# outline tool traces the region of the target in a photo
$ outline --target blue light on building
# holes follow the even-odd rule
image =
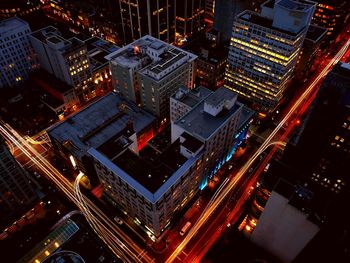
[[[226,157],[219,161],[217,165],[209,172],[208,176],[205,177],[200,185],[199,189],[201,190],[205,189],[208,184],[208,179],[211,179],[217,172],[221,167],[223,165],[232,158],[239,146],[246,140],[248,132],[248,129],[251,122],[248,122],[247,124],[243,126],[239,132],[234,135],[234,139],[235,141],[232,147]]]

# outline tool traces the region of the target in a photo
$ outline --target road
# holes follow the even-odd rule
[[[68,199],[75,203],[78,207],[83,204],[87,205],[90,212],[87,216],[88,218],[92,218],[96,224],[96,228],[94,229],[99,236],[111,250],[114,254],[126,262],[153,262],[154,260],[146,253],[145,249],[141,248],[137,245],[111,220],[94,204],[89,199],[82,195],[79,200],[75,194],[75,190],[74,185],[65,178],[56,168],[52,166],[48,160],[39,153],[37,151],[26,139],[19,134],[6,123],[0,120],[0,132],[6,141],[17,147],[18,149],[22,151],[24,155],[32,161],[41,172],[44,175],[49,179],[66,195]]]
[[[296,113],[305,108],[304,103],[308,102],[310,95],[313,95],[318,85],[333,67],[346,53],[350,44],[350,40],[347,40],[343,47],[339,51],[315,78],[301,95],[297,99],[296,101],[292,103],[289,109],[275,128],[258,149],[252,156],[242,167],[234,178],[235,179],[229,181],[217,197],[204,212],[197,222],[192,227],[187,235],[165,262],[174,262],[183,250],[200,231],[216,209],[230,194],[237,184],[260,154],[265,151],[269,144],[275,140],[280,140],[280,138],[275,138],[278,133],[290,123],[294,120]]]

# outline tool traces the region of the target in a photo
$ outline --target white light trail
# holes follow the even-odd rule
[[[210,216],[232,190],[233,190],[237,183],[250,167],[256,159],[268,146],[273,140],[276,135],[288,121],[298,110],[298,109],[311,93],[319,82],[324,78],[335,64],[339,62],[348,49],[350,44],[350,39],[346,43],[325,67],[315,79],[296,101],[289,110],[284,117],[259,148],[253,155],[242,167],[234,178],[234,179],[230,181],[217,197],[211,204],[203,213],[184,239],[169,257],[166,261],[168,263],[173,262],[176,258],[190,241],[198,232],[199,230],[207,221]]]

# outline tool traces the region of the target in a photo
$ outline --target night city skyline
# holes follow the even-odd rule
[[[2,0],[0,7],[0,263],[115,263],[119,262],[190,263],[308,263],[350,263],[350,227],[346,209],[350,195],[350,2],[345,0],[30,0]]]

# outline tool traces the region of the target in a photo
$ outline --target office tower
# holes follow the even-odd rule
[[[24,210],[31,208],[30,206],[34,204],[35,200],[37,200],[37,195],[35,191],[34,187],[30,181],[29,177],[16,161],[10,152],[3,138],[0,136],[0,224],[8,224],[10,220],[17,216],[22,215],[20,214],[27,211]]]
[[[255,109],[265,112],[273,111],[282,99],[288,84],[293,75],[293,71],[308,28],[314,11],[314,3],[307,1],[300,2],[291,0],[281,0],[277,1],[268,1],[263,4],[261,13],[259,14],[252,11],[245,11],[237,16],[234,23],[226,72],[225,87],[233,90],[238,93],[240,97],[253,103]]]
[[[181,45],[187,41],[186,38],[204,29],[204,1],[177,0],[165,1],[153,1],[149,0],[145,1],[140,1],[136,4],[132,2],[123,0],[119,0],[122,29],[125,43],[138,39],[145,35],[150,35],[163,41],[170,43],[174,43]]]
[[[345,0],[318,0],[312,22],[317,25],[322,27],[327,28],[328,32],[326,33],[331,37],[337,37],[337,35],[343,28],[343,27],[347,22],[349,18],[350,10],[350,6],[349,1]]]
[[[232,33],[232,27],[235,16],[248,8],[248,1],[242,0],[215,0],[215,6],[214,21],[213,28],[219,32],[221,40],[230,40]]]
[[[38,67],[35,54],[29,40],[29,35],[31,30],[27,22],[22,20],[17,17],[13,17],[5,20],[0,21],[0,87],[13,86],[20,84],[27,79],[29,73],[34,69]]]
[[[95,170],[92,166],[91,157],[86,153],[90,147],[98,147],[117,136],[124,133],[127,141],[133,140],[133,151],[138,152],[139,147],[145,144],[145,140],[150,139],[153,135],[153,125],[155,118],[150,114],[140,109],[132,103],[124,100],[114,93],[109,93],[75,114],[64,121],[50,128],[47,133],[52,142],[55,151],[67,160],[72,163],[73,167],[88,175],[94,181]]]
[[[122,32],[124,39],[124,43],[129,43],[134,40],[141,38],[143,36],[148,34],[169,43],[174,43],[175,39],[175,1],[150,1],[152,0],[134,2],[123,0],[119,0],[121,21],[122,25]]]
[[[230,159],[240,143],[245,140],[249,125],[254,114],[253,111],[237,101],[237,94],[223,87],[221,87],[192,108],[191,111],[186,113],[176,121],[171,123],[171,141],[174,142],[181,136],[185,138],[188,134],[193,137],[204,145],[203,162],[203,170],[201,174],[201,186],[202,190],[207,184],[208,180],[226,161]]]
[[[107,195],[115,206],[125,212],[146,231],[153,240],[160,236],[170,223],[175,213],[181,211],[197,192],[205,187],[207,182],[203,182],[204,173],[214,170],[222,164],[230,154],[234,145],[238,145],[242,140],[238,137],[246,130],[253,112],[236,101],[236,95],[227,89],[223,88],[209,95],[199,103],[190,105],[190,111],[172,125],[171,135],[172,140],[163,146],[149,143],[142,149],[138,153],[132,150],[133,140],[125,140],[125,131],[99,147],[91,147],[87,152],[92,156],[97,173]],[[211,158],[210,163],[216,162],[216,168],[209,165],[209,154]],[[205,135],[213,139],[202,139]]]
[[[273,161],[263,177],[262,184],[253,201],[251,210],[244,223],[247,227],[244,231],[252,233],[252,239],[280,256],[286,256],[287,252],[294,251],[295,262],[308,262],[312,261],[319,262],[346,262],[345,258],[349,258],[347,251],[349,247],[349,224],[344,218],[346,213],[344,209],[350,197],[350,180],[349,176],[350,146],[350,64],[339,62],[327,76],[301,126],[291,139],[285,150],[281,159]],[[288,202],[299,210],[299,215],[290,216],[286,219],[289,223],[294,222],[289,237],[290,244],[281,242],[272,238],[281,235],[285,237],[287,229],[283,229],[284,221],[280,219],[278,224],[274,224],[273,209],[268,208],[270,200],[276,191],[285,196],[284,202],[280,197],[280,204]],[[307,246],[302,240],[306,241],[306,234],[312,234],[305,230],[311,230],[310,226],[301,232],[306,223],[305,219],[317,224],[320,230]],[[293,187],[282,187],[275,185],[282,178],[290,182]],[[254,240],[255,229],[258,230],[261,219],[263,224],[270,227],[270,231],[266,232],[267,227],[261,227]],[[300,245],[292,243],[297,240],[301,241],[303,251],[294,249]],[[279,244],[283,244],[284,248],[276,250]],[[299,221],[300,225],[296,224],[301,215],[305,218]],[[293,200],[289,197],[297,198],[302,197],[303,200]],[[280,209],[280,213],[285,215],[286,210]],[[265,211],[271,216],[264,216]]]
[[[204,16],[205,22],[210,28],[213,24],[214,20],[214,18],[215,2],[217,1],[214,0],[206,0],[205,3],[205,14]]]
[[[80,102],[87,100],[94,89],[92,81],[92,75],[86,46],[84,42],[74,37],[66,40],[55,27],[49,26],[34,32],[30,36],[30,41],[38,56],[41,67],[69,85],[73,86],[76,95]]]
[[[106,57],[110,62],[110,66],[112,73],[112,78],[114,89],[125,98],[134,102],[158,117],[163,122],[169,121],[169,97],[182,85],[192,88],[194,79],[194,60],[198,57],[190,53],[147,35],[122,48]]]
[[[227,46],[222,43],[220,33],[213,29],[212,29],[199,37],[186,46],[186,50],[187,50],[198,56],[195,62],[195,68],[196,72],[195,77],[195,82],[196,86],[200,85],[210,89],[215,90],[223,85],[225,76],[225,71],[227,62],[228,50]]]
[[[187,42],[187,38],[190,37],[198,32],[202,31],[204,28],[204,17],[205,1],[203,0],[196,1],[186,0],[177,0],[175,3],[176,8],[175,37],[176,37],[175,42],[177,45],[181,45]]]
[[[119,2],[116,0],[99,0],[97,5],[95,0],[73,1],[63,1],[49,0],[44,7],[43,10],[49,17],[53,17],[65,22],[72,28],[77,31],[79,31],[86,35],[90,34],[102,38],[115,44],[122,44],[123,40],[122,29],[120,23],[120,15]]]
[[[314,25],[310,25],[307,32],[295,69],[295,78],[300,80],[304,80],[308,77],[311,70],[315,68],[315,60],[320,50],[320,46],[325,40],[327,32],[327,29]]]

